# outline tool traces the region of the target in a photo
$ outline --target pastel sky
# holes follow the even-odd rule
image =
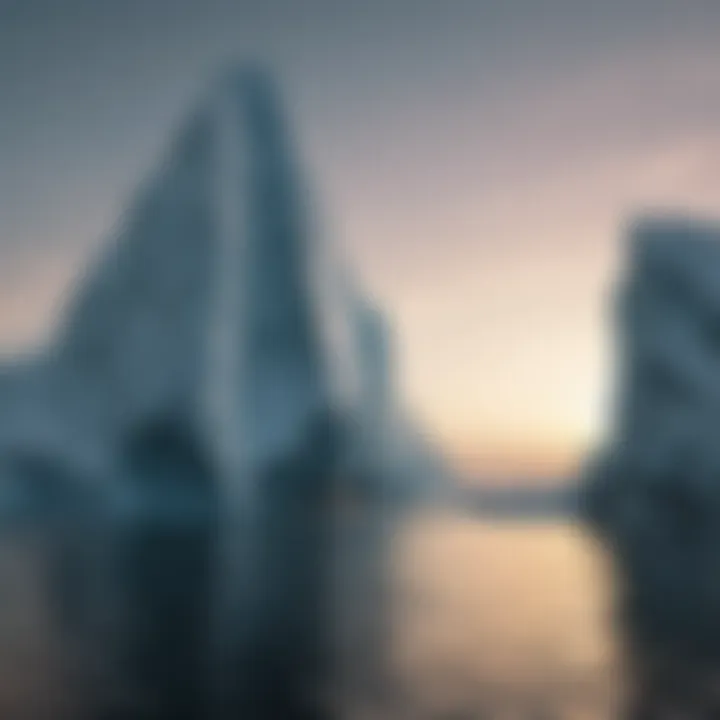
[[[720,3],[715,0],[187,0],[0,0],[0,348],[8,355],[42,341],[74,277],[112,227],[136,185],[158,159],[171,131],[215,71],[229,58],[258,58],[274,69],[283,86],[326,227],[354,259],[368,288],[384,303],[396,326],[401,392],[459,465],[476,475],[539,476],[568,473],[603,431],[612,363],[605,304],[623,256],[622,227],[627,218],[648,207],[679,208],[720,215]]]

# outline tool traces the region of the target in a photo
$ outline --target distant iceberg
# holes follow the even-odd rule
[[[720,591],[717,579],[717,554],[720,549],[720,447],[717,438],[720,416],[720,226],[685,218],[664,216],[639,219],[629,230],[627,270],[617,298],[617,368],[615,414],[610,436],[590,464],[582,497],[585,514],[611,550],[618,577],[621,614],[631,655],[640,662],[637,686],[642,696],[638,702],[670,707],[679,700],[655,673],[668,672],[670,677],[696,682],[720,660],[720,624],[717,619]]]

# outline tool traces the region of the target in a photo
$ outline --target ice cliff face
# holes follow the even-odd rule
[[[68,313],[58,341],[58,362],[70,376],[79,377],[111,434],[120,433],[143,417],[179,412],[191,418],[198,431],[212,437],[230,432],[257,464],[289,447],[305,416],[327,400],[316,312],[308,285],[307,203],[272,84],[261,75],[244,73],[225,78],[182,131],[162,168],[143,188],[121,224],[113,245],[93,269]]]
[[[686,220],[661,218],[640,221],[630,233],[628,272],[618,297],[618,358],[616,415],[612,435],[592,464],[584,498],[586,513],[614,551],[622,583],[624,609],[631,638],[645,647],[663,648],[679,655],[720,657],[720,584],[717,579],[717,553],[720,548],[720,447],[715,437],[720,419],[720,229]]]

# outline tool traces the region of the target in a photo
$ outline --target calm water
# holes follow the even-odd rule
[[[408,714],[415,717],[611,717],[615,700],[614,651],[609,621],[610,587],[602,554],[572,523],[535,524],[504,522],[490,523],[454,516],[424,516],[411,522],[398,541],[396,590],[398,684],[403,688],[404,704],[415,709]]]
[[[456,516],[435,514],[414,518],[398,536],[395,549],[395,688],[392,708],[359,709],[364,717],[413,718],[597,718],[612,717],[614,652],[608,627],[609,591],[601,556],[572,524],[489,523]],[[4,582],[0,594],[1,669],[0,717],[57,718],[59,707],[72,708],[73,662],[66,648],[55,647],[42,603],[43,569],[31,544],[25,539],[0,548],[0,568]]]

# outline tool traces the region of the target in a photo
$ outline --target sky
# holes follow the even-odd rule
[[[570,474],[607,429],[613,358],[608,300],[624,257],[623,228],[629,217],[649,209],[668,208],[720,216],[720,4],[715,0],[262,0],[0,0],[0,351],[8,355],[35,346],[47,336],[57,312],[91,253],[106,239],[138,183],[158,161],[172,131],[219,69],[230,60],[249,59],[266,64],[279,78],[326,229],[354,261],[366,285],[388,311],[395,328],[399,391],[460,468],[476,476],[553,478]]]

